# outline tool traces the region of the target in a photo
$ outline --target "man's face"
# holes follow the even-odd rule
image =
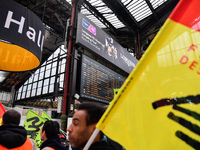
[[[84,148],[85,145],[89,139],[93,132],[96,124],[86,126],[86,111],[84,110],[78,110],[78,112],[77,110],[73,116],[72,122],[68,128],[67,129],[68,133],[69,131],[68,137],[68,141],[69,139],[72,148]]]

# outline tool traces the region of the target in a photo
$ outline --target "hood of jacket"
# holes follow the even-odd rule
[[[12,124],[8,124],[10,125],[4,125],[0,126],[0,145],[1,145],[9,149],[13,148],[18,147],[24,144],[27,138],[27,133],[24,127]]]
[[[40,149],[44,148],[45,147],[50,147],[55,149],[56,150],[67,150],[61,143],[60,139],[58,135],[55,136],[46,140],[41,144]]]

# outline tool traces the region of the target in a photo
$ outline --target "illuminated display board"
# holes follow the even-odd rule
[[[130,73],[136,65],[138,61],[137,59],[130,54],[118,43],[101,29],[99,28],[93,23],[87,17],[80,13],[78,15],[77,32],[76,39],[76,43],[80,44],[82,46],[87,48],[91,51],[97,54],[107,60],[114,65],[118,67],[128,73]]]
[[[114,97],[114,89],[119,88],[121,87],[124,82],[125,82],[126,78],[108,68],[95,61],[88,57],[82,54],[81,78],[80,93],[80,95],[81,97],[86,98],[97,101],[109,103]]]

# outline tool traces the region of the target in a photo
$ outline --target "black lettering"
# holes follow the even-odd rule
[[[27,118],[27,122],[31,122],[32,120],[32,124],[27,126],[29,127],[27,128],[33,128],[36,130],[27,130],[27,135],[30,135],[32,139],[35,139],[37,135],[37,132],[40,131],[40,127],[42,126],[43,122],[39,123],[41,124],[36,125],[36,123],[38,123],[40,121],[38,117],[33,117],[28,119]]]
[[[192,124],[192,123],[188,121],[183,118],[176,116],[171,112],[168,114],[168,117],[181,125],[185,127],[191,131],[199,135],[200,135],[200,127],[194,124]]]
[[[193,139],[187,135],[180,131],[178,131],[175,133],[177,137],[184,141],[189,145],[195,149],[198,150],[200,150],[200,143],[194,139]]]
[[[192,96],[177,98],[169,99],[171,98],[166,98],[156,101],[152,103],[153,108],[156,109],[164,106],[175,105],[179,104],[190,103],[199,104],[200,102],[200,95],[196,95],[198,96]]]

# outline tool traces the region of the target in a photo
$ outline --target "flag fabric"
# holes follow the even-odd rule
[[[47,120],[52,120],[47,114],[44,110],[42,113],[42,117],[46,119]]]
[[[0,103],[0,127],[2,124],[2,119],[3,115],[6,111],[1,102]]]
[[[35,141],[36,147],[38,148],[42,142],[40,135],[40,131],[41,127],[46,120],[46,119],[42,117],[30,109],[29,110],[26,117],[24,124],[24,127],[27,131],[27,136],[31,138]]]
[[[200,106],[199,101],[200,95],[200,8],[199,10],[200,0],[180,0],[179,2],[158,33],[137,65],[133,70],[110,105],[97,125],[97,128],[110,138],[119,143],[126,149],[130,150],[134,149],[139,150],[176,150],[181,150],[200,149]]]

